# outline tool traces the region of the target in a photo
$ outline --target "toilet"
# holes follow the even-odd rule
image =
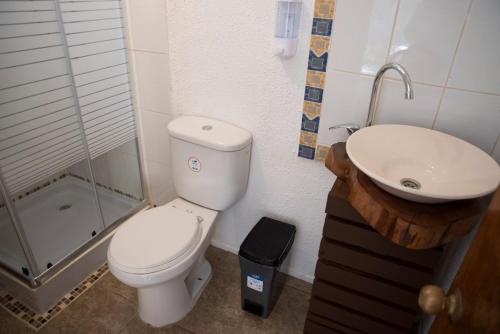
[[[219,211],[227,209],[242,197],[247,188],[252,138],[248,131],[233,125],[217,120],[195,116],[182,116],[169,123],[168,128],[173,178],[178,198],[164,205],[140,212],[129,219],[118,228],[110,243],[107,255],[110,271],[121,282],[138,290],[139,317],[145,322],[153,326],[158,327],[179,321],[192,309],[212,275],[212,268],[205,256],[213,231],[214,221]]]

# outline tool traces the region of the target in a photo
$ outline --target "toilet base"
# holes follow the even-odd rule
[[[187,275],[182,275],[163,284],[141,288],[138,289],[139,313],[141,320],[155,327],[161,327],[178,321],[185,317],[193,307],[204,289],[212,277],[212,268],[209,262],[203,256]]]

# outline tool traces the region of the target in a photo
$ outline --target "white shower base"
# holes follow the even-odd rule
[[[103,228],[98,219],[98,211],[90,184],[72,176],[68,176],[14,203],[37,264],[42,270],[50,263],[54,264],[68,255],[92,238],[92,231],[99,233]],[[32,288],[8,272],[0,268],[0,287],[6,289],[33,309],[39,312],[47,310],[67,292],[80,283],[87,275],[105,262],[107,249],[114,230],[97,243],[88,249],[40,287]],[[22,251],[18,244],[12,227],[5,209],[0,209],[0,258],[16,271],[21,272],[20,267],[26,265]],[[98,186],[98,192],[105,221],[106,227],[131,210],[144,205],[139,201]]]
[[[84,181],[72,176],[68,176],[14,203],[38,267],[43,271],[50,264],[56,263],[92,238],[93,232],[98,233],[103,229],[91,185]],[[138,205],[138,201],[98,186],[98,192],[106,227],[115,221],[134,207]],[[23,255],[18,245],[11,245],[18,242],[12,233],[0,233],[0,258],[21,272],[20,264],[25,263]],[[10,222],[5,209],[0,216],[0,231],[9,229]]]

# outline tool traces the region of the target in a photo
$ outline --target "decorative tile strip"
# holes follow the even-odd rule
[[[136,197],[133,195],[120,190],[116,188],[114,188],[98,182],[96,182],[96,186],[103,188],[116,193],[120,195],[125,196],[131,199],[138,201],[143,201],[143,199],[141,198]],[[89,179],[73,173],[69,173],[68,176],[74,177],[88,183],[92,183]]]
[[[317,145],[317,136],[319,129],[321,106],[323,98],[325,81],[325,76],[328,60],[335,14],[335,0],[316,0],[314,7],[314,15],[311,35],[309,56],[306,81],[299,147],[298,156],[313,160],[324,160],[328,151],[329,147],[322,145]]]
[[[47,324],[51,320],[53,319],[91,287],[109,271],[107,263],[105,263],[91,274],[76,287],[61,298],[54,306],[44,313],[38,313],[33,310],[4,290],[0,290],[0,306],[4,308],[9,313],[33,329],[37,331]]]
[[[316,151],[315,160],[322,161],[324,161],[325,160],[327,155],[330,148],[330,146],[321,145],[317,145],[316,147]]]
[[[14,194],[12,197],[13,202],[17,201],[15,200],[20,200],[24,198],[53,184],[66,177],[68,174],[63,173],[41,182],[30,190],[25,191]]]
[[[90,180],[79,175],[71,173],[64,173],[47,180],[29,190],[18,193],[13,196],[13,202],[20,200],[37,192],[51,185],[68,176],[76,178],[85,182],[90,183]],[[138,201],[143,201],[143,199],[115,188],[96,182],[96,186],[103,188],[116,193],[122,196],[125,196],[131,199]],[[0,203],[0,209],[4,208],[6,203]]]

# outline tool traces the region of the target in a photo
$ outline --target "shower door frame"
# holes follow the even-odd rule
[[[18,215],[13,201],[0,170],[0,192],[4,198],[6,208],[20,245],[23,251],[29,269],[33,277],[26,276],[11,268],[0,261],[0,269],[4,270],[32,288],[38,288],[50,279],[60,273],[73,262],[115,230],[119,225],[132,216],[150,205],[149,197],[145,187],[142,156],[138,142],[139,137],[138,134],[137,123],[135,129],[136,137],[134,138],[137,155],[137,161],[139,169],[139,178],[143,200],[135,207],[130,210],[124,215],[106,227],[95,180],[91,154],[89,149],[84,127],[80,105],[66,35],[62,13],[60,7],[59,0],[53,0],[55,11],[60,36],[61,35],[65,61],[71,82],[71,89],[75,104],[76,115],[79,126],[82,139],[82,144],[86,154],[86,158],[92,189],[99,214],[99,218],[102,228],[98,234],[70,253],[49,268],[41,271],[36,261],[29,243],[21,221]],[[137,108],[134,108],[134,117],[138,116],[136,112]],[[132,101],[135,99],[131,96]]]

